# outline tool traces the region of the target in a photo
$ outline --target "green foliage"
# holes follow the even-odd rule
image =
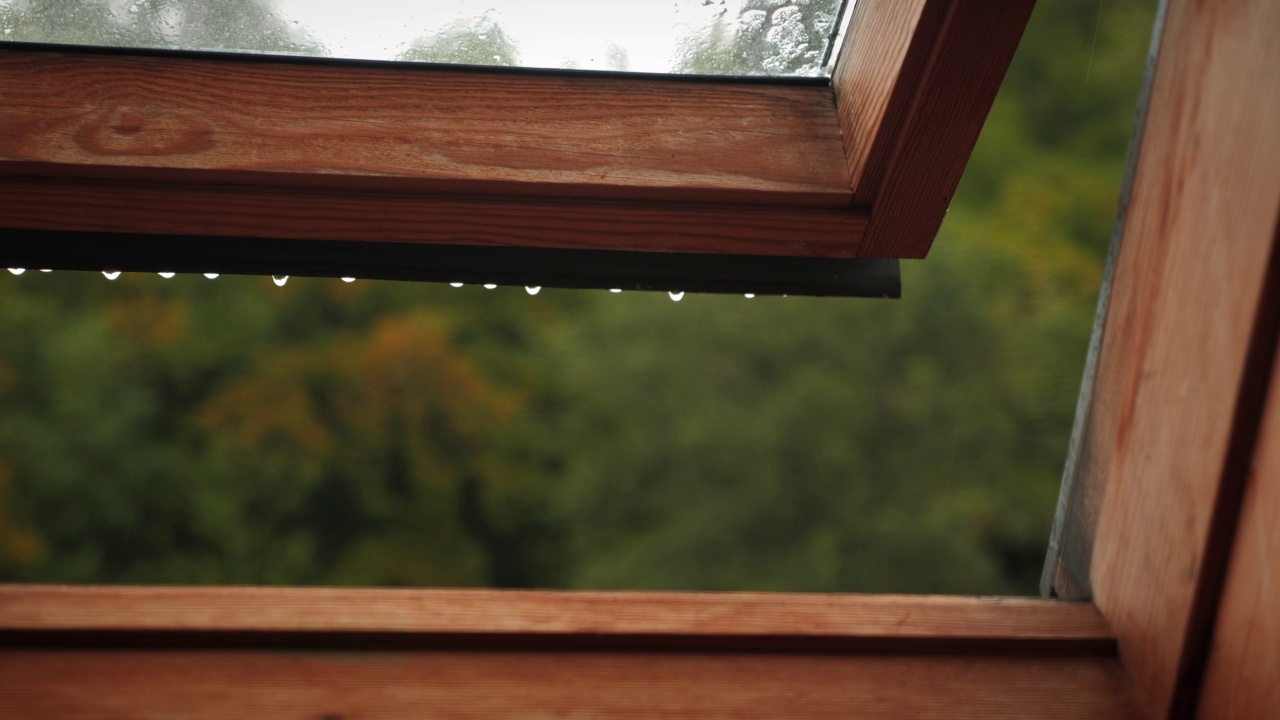
[[[1033,593],[1050,523],[1152,21],[1153,0],[1113,0],[1101,6],[1041,0],[930,258],[904,265],[904,301],[688,296],[676,305],[660,294],[545,292],[295,279],[279,289],[263,278],[174,279],[128,273],[114,283],[89,273],[0,275],[0,579],[36,581],[460,585]],[[0,21],[21,38],[167,43],[153,21],[118,19],[106,2],[62,0],[72,11],[53,31],[49,2],[0,3]],[[516,47],[490,18],[419,40],[405,59],[458,62],[516,62]],[[762,70],[767,29],[744,60],[726,55],[718,41],[687,56],[692,72]],[[296,41],[292,29],[274,27],[270,42],[236,33],[200,42],[265,49]],[[240,0],[206,6],[250,14],[263,6]],[[796,3],[805,23],[819,7]],[[743,30],[725,21],[720,39]],[[773,1],[747,10],[793,7]]]
[[[720,0],[708,32],[700,29],[684,37],[679,44],[675,66],[678,72],[701,74],[740,75],[820,75],[840,8],[840,0],[745,0],[736,18],[730,18],[724,0]]]
[[[134,47],[246,51],[322,55],[324,48],[307,38],[300,29],[279,19],[262,0],[84,0],[13,0],[0,6],[0,27],[6,40]]]
[[[514,66],[519,65],[517,45],[490,13],[477,18],[458,20],[438,31],[415,41],[398,59],[405,61],[484,65]]]

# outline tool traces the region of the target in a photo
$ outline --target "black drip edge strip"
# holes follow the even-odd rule
[[[0,229],[0,267],[59,270],[200,273],[326,277],[588,289],[619,289],[703,293],[901,298],[900,268],[897,259],[849,259],[497,247],[374,242],[111,233],[17,229]]]

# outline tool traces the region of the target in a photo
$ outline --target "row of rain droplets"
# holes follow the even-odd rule
[[[272,279],[275,285],[279,287],[285,286],[289,279],[289,275],[272,275]],[[101,273],[109,280],[115,280],[121,275],[123,271],[113,270],[105,270]],[[669,291],[668,295],[672,301],[677,302],[681,301],[685,295],[685,291]],[[530,295],[536,295],[542,290],[541,286],[525,286],[526,292]],[[12,275],[21,275],[26,272],[26,268],[7,268]],[[176,272],[157,272],[161,277],[167,279],[175,277]],[[202,273],[207,279],[215,279],[219,277],[219,273]],[[482,286],[488,290],[496,289],[499,285],[492,283],[486,283]],[[351,277],[342,277],[341,280],[346,283],[354,282],[357,278]],[[456,288],[464,287],[464,283],[458,282],[451,282],[450,286]],[[611,288],[608,292],[617,294],[623,291],[619,288]],[[751,300],[755,297],[755,293],[745,293],[744,297]],[[39,269],[43,273],[51,273],[52,269]]]

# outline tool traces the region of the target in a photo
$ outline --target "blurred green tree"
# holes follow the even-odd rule
[[[0,31],[4,40],[153,48],[248,51],[315,55],[324,53],[323,47],[307,37],[301,28],[281,19],[273,13],[268,4],[260,0],[13,0],[0,4]]]
[[[437,31],[416,40],[397,59],[408,61],[480,65],[519,66],[517,45],[490,12],[479,17],[458,20]]]
[[[722,0],[715,7],[715,14],[709,28],[698,28],[681,39],[677,46],[675,68],[682,73],[733,75],[815,76],[823,74],[828,46],[832,41],[841,6],[840,0],[745,0],[736,17],[729,17],[729,9]],[[712,6],[709,0],[704,5]]]

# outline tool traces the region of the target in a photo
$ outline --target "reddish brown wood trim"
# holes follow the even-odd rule
[[[217,587],[143,587],[0,585],[0,631],[104,631],[311,632],[420,633],[494,635],[684,636],[707,639],[736,636],[789,638],[908,639],[990,641],[1012,646],[1022,642],[1090,649],[1106,657],[1113,635],[1092,605],[1027,599],[944,596],[770,594],[766,593],[676,593]]]
[[[858,204],[870,204],[873,216],[859,254],[865,257],[924,258],[932,244],[1034,6],[1034,0],[991,2],[984,0],[917,0],[903,4],[881,0],[856,7],[854,28],[845,45],[852,54],[838,66],[834,82]],[[910,27],[911,42],[904,42],[898,34]],[[884,53],[884,60],[878,62],[868,57]],[[887,33],[884,40],[876,38],[875,33]],[[858,51],[860,42],[869,46]]]
[[[1258,419],[1256,409],[1270,369],[1269,354],[1274,348],[1276,223],[1280,210],[1280,138],[1274,129],[1280,114],[1280,49],[1267,29],[1280,27],[1280,4],[1261,0],[1230,3],[1170,2],[1121,243],[1086,435],[1088,465],[1105,474],[1106,490],[1098,523],[1091,577],[1097,605],[1117,631],[1122,661],[1154,717],[1186,717],[1192,710],[1208,631]]]
[[[847,206],[851,192],[830,90],[822,87],[583,76],[566,77],[401,67],[339,66],[228,58],[144,57],[82,52],[35,52],[0,46],[0,173],[147,179],[394,190],[816,206]]]
[[[0,228],[205,235],[579,249],[839,257],[854,256],[867,220],[864,212],[843,209],[724,205],[389,192],[356,192],[325,188],[140,183],[0,176]]]
[[[782,655],[672,653],[356,653],[239,651],[195,652],[165,651],[0,651],[0,704],[7,719],[116,717],[147,718],[285,717],[290,718],[442,717],[455,718],[536,717],[799,718],[1024,718],[1108,720],[1136,716],[1124,674],[1114,659],[902,656]]]
[[[832,81],[856,205],[869,206],[875,200],[900,128],[916,95],[916,89],[936,41],[951,0],[859,0],[832,74]]]
[[[1248,477],[1216,624],[1196,717],[1204,718],[1280,718],[1280,584],[1280,352],[1274,362],[1264,418]]]

